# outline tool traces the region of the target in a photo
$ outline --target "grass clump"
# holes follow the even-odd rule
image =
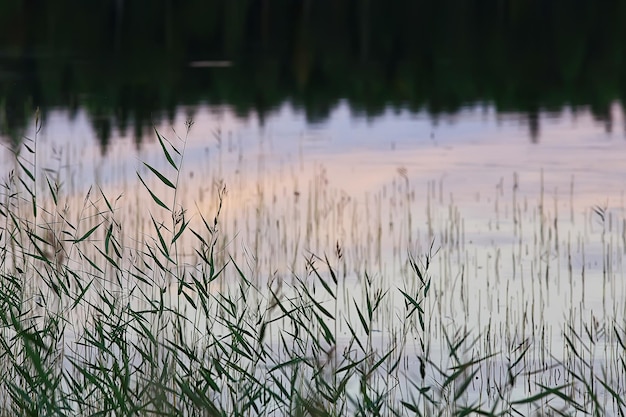
[[[433,292],[432,267],[433,247],[420,257],[408,254],[403,266],[405,286],[387,286],[383,277],[364,272],[356,286],[338,271],[344,255],[338,242],[331,255],[309,254],[302,257],[302,273],[294,270],[289,277],[271,273],[267,279],[254,278],[229,252],[221,236],[220,214],[227,195],[223,183],[215,184],[216,211],[192,215],[178,203],[185,140],[174,143],[155,132],[167,169],[158,169],[144,162],[144,173],[138,173],[138,185],[151,203],[133,208],[148,226],[139,232],[124,229],[120,209],[125,197],[110,198],[99,188],[90,189],[79,206],[67,204],[63,192],[61,169],[38,169],[36,141],[27,142],[2,186],[0,245],[0,415],[195,416],[354,416],[571,415],[624,415],[625,407],[619,382],[626,373],[623,325],[616,323],[613,330],[621,348],[610,367],[595,364],[593,354],[599,335],[589,329],[587,339],[572,326],[565,333],[567,358],[537,363],[535,355],[547,353],[530,338],[501,346],[489,343],[490,333],[474,334],[465,324],[434,319],[443,291]],[[562,371],[558,385],[536,377],[550,369]]]

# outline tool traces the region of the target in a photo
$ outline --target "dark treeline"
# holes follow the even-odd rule
[[[435,118],[458,111],[462,106],[477,103],[492,103],[499,112],[516,112],[526,115],[532,139],[539,135],[537,117],[540,111],[560,111],[565,106],[589,106],[597,118],[611,127],[609,104],[626,98],[626,1],[475,0],[393,1],[355,0],[314,1],[310,0],[202,0],[137,2],[123,0],[95,2],[55,1],[16,1],[0,2],[0,134],[17,144],[34,108],[39,107],[44,117],[51,108],[86,109],[105,149],[114,127],[140,140],[146,127],[163,118],[172,118],[178,105],[192,109],[199,102],[231,105],[242,117],[254,111],[262,118],[286,100],[304,111],[311,122],[324,121],[339,100],[346,99],[355,113],[374,117],[390,107],[429,112]],[[218,68],[193,68],[189,64],[196,61],[230,61],[233,66]]]

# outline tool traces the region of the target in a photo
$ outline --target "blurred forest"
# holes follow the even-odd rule
[[[52,109],[86,110],[104,148],[115,128],[141,141],[144,131],[157,120],[172,119],[180,105],[192,110],[201,103],[230,105],[242,118],[255,112],[261,120],[286,101],[304,112],[311,123],[323,122],[340,100],[346,100],[353,112],[373,118],[390,108],[426,111],[435,119],[458,111],[464,106],[480,103],[493,105],[498,112],[519,112],[528,120],[529,136],[536,141],[539,134],[538,118],[539,112],[560,112],[565,106],[589,108],[611,130],[610,104],[626,99],[626,1],[486,0],[391,1],[355,0],[314,1],[310,0],[185,0],[75,2],[62,0],[52,2],[16,0],[0,4],[0,135],[17,145],[37,106],[44,117]],[[229,62],[213,68],[206,61]]]

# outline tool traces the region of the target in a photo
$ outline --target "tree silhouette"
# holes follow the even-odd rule
[[[17,1],[0,3],[0,93],[0,134],[18,143],[30,116],[26,108],[40,107],[44,116],[50,108],[86,109],[104,150],[113,129],[131,133],[139,143],[147,126],[175,113],[177,106],[195,106],[200,103],[227,104],[244,117],[253,113],[263,120],[285,101],[304,111],[309,122],[325,121],[340,100],[347,100],[353,111],[375,118],[389,107],[428,112],[432,115],[455,113],[467,105],[490,103],[500,112],[518,112],[527,116],[530,139],[539,140],[541,111],[559,111],[564,107],[589,106],[595,117],[612,129],[610,104],[626,97],[625,5],[623,1],[493,0],[443,0],[436,2],[400,0],[392,2],[341,0],[329,2],[278,0],[207,1],[193,0],[177,3],[167,0],[156,0],[147,7],[141,3],[120,1],[91,3],[62,0],[53,3]],[[199,61],[229,61],[230,67],[196,67],[189,64]]]

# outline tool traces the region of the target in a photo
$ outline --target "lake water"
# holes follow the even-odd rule
[[[184,153],[176,205],[187,209],[187,217],[201,231],[199,214],[211,220],[217,209],[217,190],[224,185],[227,191],[220,219],[220,249],[232,256],[251,280],[261,283],[281,281],[293,284],[293,278],[308,276],[305,260],[312,254],[328,256],[342,278],[343,299],[337,312],[355,320],[351,299],[363,301],[363,273],[374,275],[377,288],[390,291],[376,331],[384,329],[403,301],[399,289],[411,288],[415,279],[407,270],[408,254],[421,255],[435,250],[430,271],[433,281],[432,297],[428,301],[433,359],[445,354],[440,329],[466,328],[476,334],[490,334],[493,346],[512,347],[530,340],[547,348],[556,360],[568,359],[563,334],[571,327],[584,333],[584,323],[595,323],[599,343],[610,343],[612,328],[623,317],[625,293],[623,256],[626,246],[626,224],[624,218],[624,130],[609,132],[586,111],[540,114],[541,140],[530,141],[527,125],[520,114],[499,115],[489,106],[472,106],[435,123],[428,114],[390,111],[371,119],[355,116],[345,103],[338,105],[325,123],[311,124],[300,113],[286,104],[264,120],[237,117],[229,106],[202,106],[195,112],[191,129],[186,133],[187,112],[181,108],[172,123],[157,124],[156,129]],[[85,114],[80,111],[72,118],[62,110],[52,111],[38,134],[32,127],[26,136],[35,139],[40,176],[46,167],[59,173],[63,183],[60,194],[75,217],[85,209],[85,194],[96,183],[111,202],[120,194],[116,209],[130,253],[156,237],[148,217],[137,216],[142,209],[165,222],[168,216],[158,207],[136,177],[139,172],[165,204],[173,204],[171,191],[150,173],[143,162],[170,176],[174,174],[155,135],[149,133],[140,145],[114,131],[104,155]],[[198,244],[184,237],[182,251],[189,266],[198,262],[192,250]],[[614,125],[624,125],[622,107],[616,103],[612,108]],[[229,291],[229,275],[215,283],[214,291]],[[383,331],[373,339],[383,347],[393,336]],[[84,213],[80,229],[85,232],[96,223]],[[15,166],[10,152],[4,152],[4,172]],[[93,189],[89,200],[102,207],[98,192]],[[475,386],[476,396],[485,390],[484,382]],[[46,183],[40,180],[40,193],[47,194]],[[539,358],[528,367],[546,364]],[[346,328],[341,331],[347,343],[349,334]],[[170,296],[179,298],[174,286]],[[416,361],[407,369],[419,369]]]
[[[597,307],[588,314],[607,314],[602,306],[608,290],[596,283],[609,280],[613,303],[621,303],[622,285],[621,255],[624,247],[624,204],[623,155],[626,148],[623,131],[609,132],[587,112],[564,110],[560,116],[541,114],[541,141],[531,141],[522,115],[499,115],[489,106],[468,107],[452,117],[434,122],[427,114],[389,111],[371,120],[353,115],[346,104],[339,104],[327,122],[312,125],[288,104],[275,111],[261,126],[255,117],[240,119],[227,106],[198,108],[188,135],[185,131],[186,112],[181,108],[172,124],[164,123],[155,127],[185,154],[176,203],[193,213],[210,216],[217,204],[216,184],[225,184],[227,191],[222,219],[227,251],[239,256],[248,253],[255,259],[254,273],[267,276],[278,273],[287,276],[308,253],[329,254],[340,244],[348,276],[368,270],[386,276],[400,273],[407,252],[422,253],[431,245],[440,251],[434,260],[438,267],[437,276],[446,282],[464,277],[467,289],[483,297],[468,324],[479,329],[485,319],[479,311],[497,311],[499,304],[520,303],[510,285],[557,280],[546,294],[542,309],[549,309],[555,326],[562,321],[565,308]],[[114,131],[104,155],[83,112],[70,119],[65,111],[53,111],[37,135],[33,130],[26,135],[36,139],[39,168],[60,171],[66,196],[80,205],[90,186],[98,185],[108,197],[122,195],[120,211],[127,214],[155,204],[137,178],[137,172],[150,179],[143,161],[168,174],[168,165],[154,133],[138,145]],[[603,229],[610,238],[610,276],[603,279]],[[615,125],[623,125],[623,112],[618,103],[612,109]],[[157,195],[167,195],[167,187],[157,181],[149,180]],[[512,293],[503,302],[493,295],[495,289]],[[5,173],[12,166],[10,153],[4,152]],[[605,225],[593,209],[607,210]],[[586,282],[580,278],[584,266]]]
[[[406,260],[431,254],[432,291],[424,303],[429,337],[427,351],[415,339],[406,345],[407,378],[417,375],[420,357],[443,365],[447,360],[444,332],[466,331],[482,341],[467,352],[500,352],[472,388],[472,398],[480,398],[496,375],[506,379],[505,356],[513,357],[518,346],[534,345],[523,369],[542,369],[527,380],[556,386],[570,380],[552,369],[553,361],[573,364],[571,340],[576,334],[589,336],[588,362],[619,370],[620,351],[616,337],[623,329],[626,293],[623,259],[626,249],[625,184],[626,125],[620,81],[623,26],[608,24],[596,14],[574,8],[563,11],[551,3],[539,12],[504,6],[471,17],[438,10],[440,6],[385,8],[376,5],[355,7],[358,18],[343,26],[347,6],[276,7],[248,5],[232,9],[209,3],[196,9],[225,18],[198,22],[190,5],[149,20],[132,7],[116,5],[105,23],[87,13],[82,21],[85,43],[63,24],[67,10],[29,11],[23,7],[13,11],[22,28],[0,43],[0,133],[3,145],[0,173],[7,179],[12,171],[33,171],[41,209],[32,226],[53,225],[61,235],[78,237],[109,218],[104,206],[112,201],[127,272],[147,245],[160,246],[156,229],[165,230],[172,217],[158,205],[146,188],[199,230],[218,213],[220,190],[226,189],[218,224],[218,261],[225,265],[231,258],[258,287],[281,287],[286,297],[297,293],[297,279],[314,280],[309,259],[328,277],[325,256],[340,278],[335,316],[354,322],[374,289],[387,293],[373,324],[373,343],[383,351],[397,336],[406,301],[400,290],[410,293],[418,284]],[[200,262],[196,238],[187,232],[176,245],[180,259],[191,276]],[[178,172],[168,163],[154,129],[181,153],[173,157],[183,168]],[[238,275],[232,270],[210,288],[215,294],[232,292]],[[192,310],[180,297],[180,288],[162,278],[171,303]],[[177,184],[176,193],[151,172],[150,166]],[[77,271],[92,271],[82,256],[71,259]],[[56,205],[45,179],[61,183]],[[349,343],[351,331],[340,325],[339,345]],[[97,232],[86,241],[95,244],[104,240]],[[320,303],[331,303],[317,287]],[[17,150],[26,169],[15,163]],[[613,382],[626,386],[618,373]],[[540,28],[527,38],[529,26]]]

